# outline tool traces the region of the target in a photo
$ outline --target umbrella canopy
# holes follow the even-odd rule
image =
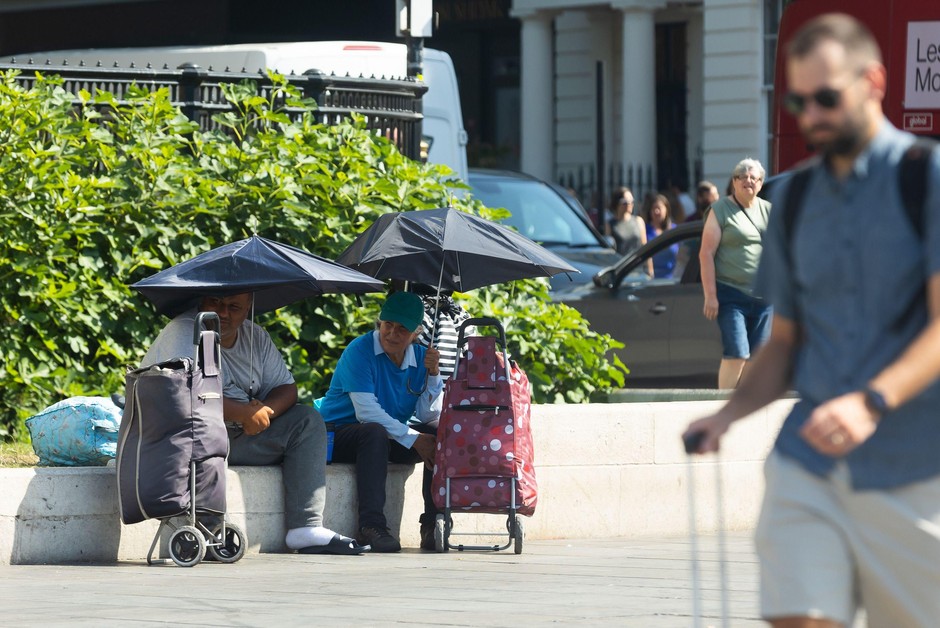
[[[196,305],[203,296],[227,296],[244,293],[253,293],[255,313],[260,313],[276,309],[307,297],[330,293],[360,293],[381,291],[385,288],[382,282],[332,261],[293,247],[254,235],[249,238],[213,249],[135,283],[131,287],[153,302],[158,312],[172,317]]]
[[[338,262],[377,278],[402,280],[436,286],[440,290],[466,291],[484,286],[531,277],[549,277],[558,273],[579,272],[560,257],[515,231],[475,215],[449,208],[388,213],[381,216],[367,229],[337,258]]]

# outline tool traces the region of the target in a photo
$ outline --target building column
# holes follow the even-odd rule
[[[555,163],[554,128],[553,26],[554,13],[534,11],[513,13],[522,20],[521,37],[521,75],[520,79],[521,139],[521,170],[544,180],[554,180]]]
[[[656,179],[657,150],[656,137],[655,23],[654,12],[659,3],[639,1],[616,6],[622,13],[622,88],[621,111],[622,138],[620,159],[625,166],[641,166],[652,165],[654,183]]]

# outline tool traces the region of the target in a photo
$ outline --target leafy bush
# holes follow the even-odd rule
[[[23,418],[67,396],[105,394],[123,390],[124,366],[137,363],[164,322],[147,302],[128,288],[129,284],[211,248],[256,233],[334,260],[380,213],[447,205],[497,218],[476,200],[454,198],[454,189],[461,186],[444,167],[419,164],[403,157],[390,142],[367,130],[361,118],[330,126],[317,124],[310,114],[291,121],[273,102],[314,109],[315,103],[302,101],[290,85],[273,74],[276,88],[267,100],[251,84],[227,85],[226,94],[237,110],[217,117],[223,130],[202,132],[170,103],[167,91],[132,90],[123,105],[106,93],[80,95],[84,105],[76,108],[56,77],[39,77],[33,89],[21,89],[11,71],[0,82],[0,211],[5,236],[0,241],[0,269],[4,288],[0,296],[0,321],[7,331],[0,340],[0,435],[24,439]],[[574,309],[548,303],[545,281],[533,280],[464,295],[467,310],[504,319],[517,359],[531,375],[537,401],[582,401],[623,382],[624,366],[603,356],[616,341],[592,332]],[[370,328],[381,298],[333,295],[301,302],[260,319],[283,349],[305,400],[325,390],[337,358],[350,339]]]

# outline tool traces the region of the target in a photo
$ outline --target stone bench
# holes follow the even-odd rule
[[[688,469],[679,436],[690,420],[719,408],[722,401],[678,401],[668,402],[532,406],[539,502],[534,517],[524,519],[526,539],[576,538],[687,534],[688,523]],[[0,469],[0,564],[25,564],[88,561],[142,560],[146,555],[159,523],[153,520],[129,526],[120,523],[113,467]],[[692,466],[699,531],[715,530],[715,467],[721,470],[725,498],[724,519],[726,529],[747,529],[755,523],[763,486],[761,466],[782,421],[795,401],[783,399],[733,428],[723,446],[721,458],[699,458]],[[280,467],[231,467],[227,477],[227,518],[247,532],[249,552],[284,552],[283,494]],[[405,547],[418,547],[418,517],[422,510],[421,475],[417,467],[390,464],[387,511],[389,521]],[[328,466],[325,526],[352,536],[356,528],[355,483],[353,466],[336,464]],[[456,532],[505,531],[505,515],[454,514]]]

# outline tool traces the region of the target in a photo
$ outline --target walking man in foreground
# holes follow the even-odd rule
[[[851,626],[860,607],[865,609],[870,626],[934,626],[940,617],[940,342],[940,157],[935,149],[926,161],[922,198],[908,201],[901,169],[914,137],[891,126],[881,111],[888,77],[876,41],[863,25],[847,15],[825,15],[806,24],[788,45],[786,70],[789,91],[784,100],[806,139],[819,153],[806,175],[793,175],[774,191],[772,214],[756,285],[775,308],[771,336],[729,402],[717,413],[691,423],[685,435],[701,434],[697,452],[715,451],[730,425],[795,388],[801,397],[784,424],[766,464],[766,493],[755,539],[761,568],[761,613],[773,626]]]

